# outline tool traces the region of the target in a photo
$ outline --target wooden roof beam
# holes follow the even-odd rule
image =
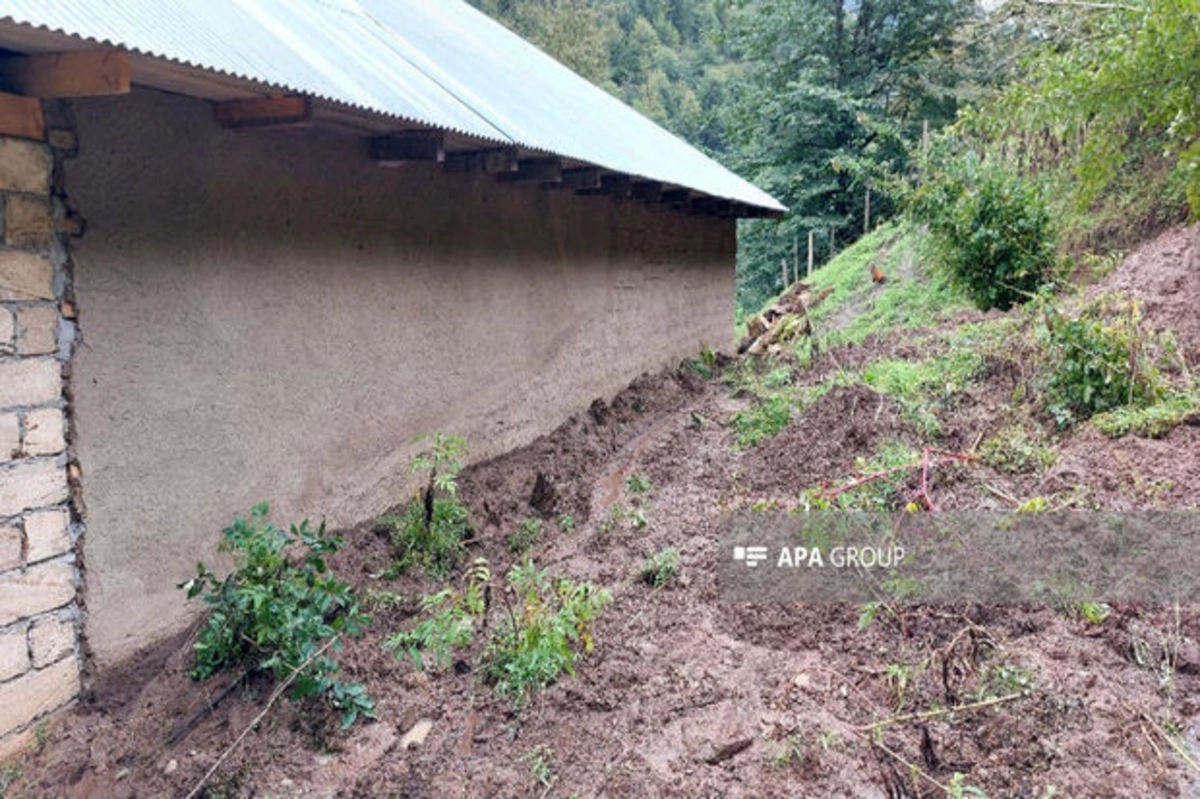
[[[600,169],[591,167],[563,170],[561,187],[579,192],[587,192],[596,190],[601,187],[601,179],[602,173]]]
[[[516,147],[504,147],[453,153],[446,153],[444,165],[447,172],[456,173],[483,172],[490,174],[504,174],[518,171],[520,164]]]
[[[0,93],[0,135],[10,136],[41,141],[45,139],[45,126],[42,105],[40,98]]]
[[[517,171],[499,175],[499,180],[505,182],[537,182],[555,184],[561,184],[563,177],[562,162],[560,158],[537,158],[519,160]]]
[[[60,98],[126,94],[131,90],[129,53],[112,48],[96,49],[14,56],[0,58],[0,89],[17,94],[42,98]]]
[[[662,183],[653,181],[638,181],[632,183],[632,194],[634,198],[648,202],[655,203],[659,202],[663,193]]]
[[[214,116],[217,122],[224,127],[232,129],[240,129],[274,127],[304,127],[312,124],[312,107],[310,99],[299,95],[258,97],[217,102],[214,106]]]
[[[433,161],[439,163],[444,163],[446,156],[444,148],[444,136],[442,132],[430,130],[411,130],[371,139],[370,154],[379,166],[394,167],[410,161]]]

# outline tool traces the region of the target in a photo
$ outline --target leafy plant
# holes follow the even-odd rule
[[[541,786],[548,789],[553,785],[555,778],[553,770],[554,752],[552,748],[544,745],[540,745],[532,748],[524,753],[520,758],[527,763],[533,776]]]
[[[680,557],[678,551],[673,548],[666,548],[652,555],[645,560],[642,566],[641,575],[643,581],[654,588],[663,588],[678,577],[680,566]]]
[[[239,516],[222,533],[219,551],[234,556],[234,570],[221,580],[201,562],[195,577],[181,584],[189,599],[199,596],[210,606],[209,616],[194,645],[196,663],[189,674],[198,682],[230,669],[267,673],[277,682],[293,679],[290,695],[294,699],[324,696],[343,713],[343,727],[348,727],[360,716],[373,717],[374,706],[361,684],[343,684],[335,678],[339,664],[325,652],[339,650],[341,635],[357,635],[368,621],[349,585],[329,571],[326,559],[337,551],[343,540],[327,534],[324,522],[314,532],[306,520],[286,531],[267,521],[269,503],[254,505],[248,518]],[[297,550],[296,557],[289,557],[289,550]]]
[[[421,612],[428,616],[409,630],[397,632],[386,639],[383,645],[400,657],[408,654],[417,669],[423,671],[430,665],[430,655],[434,666],[446,669],[451,664],[454,650],[468,647],[472,640],[477,620],[482,617],[486,609],[486,591],[491,579],[490,570],[486,559],[478,558],[464,576],[465,588],[460,592],[448,588],[430,595],[423,596],[420,601]]]
[[[791,419],[793,408],[792,403],[786,393],[772,394],[748,410],[735,413],[732,418],[732,423],[736,433],[736,443],[738,448],[745,449],[752,448],[765,439],[775,435],[786,428]]]
[[[1052,356],[1047,388],[1047,407],[1059,427],[1066,427],[1100,413],[1124,406],[1147,406],[1158,400],[1162,393],[1162,383],[1159,372],[1153,361],[1150,335],[1142,328],[1140,308],[1136,303],[1119,304],[1102,302],[1087,307],[1074,319],[1064,317],[1047,304],[1044,314]]]
[[[1025,301],[1050,280],[1054,259],[1054,236],[1049,213],[1037,187],[1011,172],[1005,165],[972,154],[946,153],[942,158],[932,159],[926,164],[922,183],[910,198],[910,214],[927,225],[937,259],[980,310],[995,308],[1006,310]]]
[[[507,546],[510,552],[519,555],[524,555],[531,549],[540,533],[542,526],[541,520],[533,518],[527,518],[520,523],[517,528],[510,533],[507,538]]]
[[[627,477],[625,483],[626,489],[633,494],[645,494],[649,492],[652,486],[650,479],[644,473],[638,472],[634,472]]]
[[[1161,438],[1179,425],[1200,415],[1200,396],[1188,394],[1175,393],[1145,407],[1122,407],[1094,416],[1092,421],[1099,430],[1110,438],[1120,438],[1128,434],[1149,438]]]
[[[517,707],[524,706],[536,691],[554,682],[563,674],[573,675],[578,661],[594,647],[590,629],[591,623],[611,602],[611,593],[589,582],[577,582],[564,578],[552,578],[536,568],[531,560],[510,569],[507,579],[516,596],[516,605],[498,625],[486,645],[482,659],[484,679],[494,686],[497,694],[512,700]]]
[[[1024,426],[1013,424],[1005,427],[994,436],[982,442],[979,448],[979,457],[982,462],[998,470],[1012,474],[1021,474],[1030,473],[1053,466],[1057,459],[1057,452],[1039,431],[1031,431]]]
[[[558,520],[558,525],[560,530],[565,533],[569,533],[575,530],[576,524],[574,517],[570,514],[562,514]]]
[[[412,473],[428,475],[426,486],[408,506],[403,515],[383,517],[380,521],[391,528],[391,541],[397,557],[396,566],[400,572],[417,565],[435,578],[444,578],[454,569],[463,550],[463,540],[470,530],[468,510],[459,502],[457,477],[462,467],[459,459],[466,453],[466,442],[460,437],[438,433],[433,436],[429,448],[415,456],[411,466]]]

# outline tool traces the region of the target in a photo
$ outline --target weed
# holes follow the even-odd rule
[[[527,560],[509,571],[507,580],[517,596],[517,604],[500,623],[486,645],[482,659],[484,677],[495,689],[498,695],[511,699],[517,707],[524,706],[536,691],[556,681],[562,674],[573,675],[578,660],[593,649],[590,624],[611,602],[611,593],[593,584],[560,578],[552,579]]]
[[[986,440],[979,446],[979,457],[982,462],[1000,471],[1012,474],[1022,474],[1036,472],[1053,466],[1057,459],[1057,452],[1040,431],[1030,432],[1025,426],[1015,424],[1004,427],[993,437]]]
[[[1085,622],[1090,625],[1097,625],[1103,623],[1109,616],[1111,612],[1111,608],[1107,603],[1101,602],[1089,602],[1078,602],[1070,608],[1070,615]]]
[[[789,735],[770,756],[770,764],[776,768],[784,768],[790,765],[803,763],[804,757],[804,749],[800,738],[795,735]]]
[[[200,562],[195,577],[181,584],[189,599],[200,595],[212,610],[194,645],[195,663],[190,675],[197,681],[205,680],[222,671],[239,668],[270,674],[277,682],[294,677],[291,698],[326,696],[333,706],[343,711],[343,727],[348,727],[360,716],[374,717],[373,704],[360,684],[342,684],[334,678],[339,664],[321,650],[331,639],[359,633],[368,621],[348,584],[337,579],[325,562],[341,546],[341,537],[327,535],[324,523],[314,532],[306,519],[286,532],[266,520],[270,506],[265,502],[253,507],[249,518],[237,517],[232,525],[223,530],[219,551],[233,555],[235,569],[222,580]],[[290,547],[303,550],[296,561],[286,555]],[[331,649],[338,651],[341,642],[334,639]]]
[[[899,663],[890,663],[886,666],[884,674],[885,679],[895,698],[895,710],[899,711],[903,708],[907,692],[912,676],[913,669],[910,665]]]
[[[965,783],[965,775],[959,772],[955,772],[951,777],[947,784],[946,793],[949,799],[987,799],[986,793],[980,788]]]
[[[1065,318],[1047,303],[1043,311],[1052,357],[1046,388],[1047,409],[1059,427],[1064,428],[1097,414],[1126,406],[1141,407],[1152,405],[1161,398],[1164,391],[1161,375],[1156,365],[1158,352],[1153,337],[1142,327],[1140,305],[1107,299],[1089,306],[1074,319]]]
[[[576,524],[574,517],[570,514],[562,514],[558,520],[558,526],[561,532],[568,533],[574,531]]]
[[[641,571],[641,577],[643,581],[654,588],[663,588],[677,578],[680,570],[680,557],[678,551],[672,548],[666,548],[650,556],[644,561]]]
[[[1093,417],[1092,422],[1102,433],[1111,438],[1120,438],[1128,434],[1148,438],[1161,438],[1179,425],[1200,415],[1200,394],[1173,394],[1145,407],[1125,407],[1106,412]]]
[[[632,509],[629,514],[629,518],[634,529],[643,529],[648,523],[644,507],[638,506]]]
[[[1007,663],[1000,663],[989,668],[981,682],[981,686],[979,690],[979,699],[984,701],[1018,693],[1026,695],[1032,692],[1035,686],[1032,672],[1025,668]]]
[[[632,494],[646,494],[651,490],[652,486],[651,482],[645,474],[640,472],[634,472],[627,477],[625,483],[626,489]]]
[[[553,785],[555,778],[553,771],[554,755],[553,749],[544,745],[539,745],[528,750],[521,756],[521,760],[527,763],[533,776],[541,786],[548,789]]]
[[[507,536],[507,546],[510,552],[517,555],[523,555],[529,552],[541,532],[542,524],[541,520],[533,518],[527,518],[521,522],[519,526]]]
[[[465,588],[460,592],[448,588],[433,594],[423,596],[420,601],[420,609],[427,617],[409,630],[395,633],[385,640],[384,647],[391,650],[400,658],[407,653],[418,670],[426,670],[432,655],[432,665],[446,669],[451,663],[454,650],[468,647],[471,643],[476,621],[486,612],[486,592],[492,576],[486,559],[478,558],[464,576]]]
[[[23,775],[23,770],[18,764],[8,764],[0,768],[0,799],[4,799],[8,791]]]
[[[378,589],[368,589],[361,594],[361,603],[363,607],[370,611],[376,612],[396,610],[405,606],[408,602],[407,598],[396,592]]]
[[[461,469],[460,457],[466,452],[466,442],[461,438],[438,433],[433,436],[430,448],[416,455],[411,466],[412,473],[428,475],[427,485],[408,507],[403,515],[382,517],[381,522],[391,528],[391,541],[397,557],[396,566],[399,572],[417,565],[436,578],[444,578],[453,570],[463,550],[463,538],[469,531],[468,511],[457,499],[458,488],[457,476]]]
[[[732,423],[736,433],[736,444],[739,449],[750,449],[763,440],[777,434],[786,428],[791,419],[794,405],[786,394],[774,394],[759,402],[751,409],[735,413],[732,418]]]
[[[624,520],[629,515],[629,511],[622,505],[618,502],[611,505],[605,518],[599,526],[598,531],[601,535],[606,535],[614,530],[619,529]]]

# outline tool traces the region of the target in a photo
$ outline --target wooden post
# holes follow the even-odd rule
[[[871,192],[869,186],[865,190],[864,213],[864,234],[870,233],[870,216],[871,208],[870,204],[871,198]]]
[[[793,282],[799,282],[799,267],[798,244],[798,234],[794,234],[793,241]]]
[[[830,225],[828,229],[829,260],[833,260],[835,241],[834,236],[834,226]]]
[[[813,270],[814,262],[814,233],[811,229],[808,234],[808,256],[806,278],[810,276]]]
[[[788,282],[788,263],[786,258],[781,260],[782,274],[782,290],[786,291],[789,285]]]
[[[929,124],[928,119],[924,119],[922,125],[922,134],[921,145],[923,154],[927,153],[929,145]]]

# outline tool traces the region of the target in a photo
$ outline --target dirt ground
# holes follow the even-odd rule
[[[1098,624],[1044,606],[901,606],[861,628],[857,606],[738,606],[718,600],[719,521],[727,510],[760,501],[794,504],[806,488],[852,475],[856,460],[892,440],[919,447],[922,438],[892,400],[859,383],[835,388],[797,414],[783,432],[746,451],[737,449],[730,419],[752,401],[733,396],[725,383],[684,370],[640,378],[610,402],[598,401],[531,445],[463,472],[461,492],[476,525],[468,556],[485,556],[498,576],[514,561],[504,538],[525,517],[547,519],[534,554],[540,566],[609,587],[615,600],[594,626],[595,647],[576,674],[540,692],[520,714],[481,683],[472,667],[479,643],[445,673],[425,674],[381,648],[383,638],[415,620],[413,606],[378,611],[366,635],[349,642],[341,658],[345,679],[364,681],[378,704],[379,721],[339,732],[335,720],[307,706],[281,702],[238,745],[198,795],[212,797],[943,797],[1200,797],[1200,607],[1117,606]],[[144,656],[128,674],[107,676],[23,761],[7,796],[131,797],[185,796],[262,710],[270,685],[241,685],[177,741],[171,734],[222,693],[222,681],[197,686],[188,679],[191,637],[185,635]],[[1085,425],[1061,438],[1053,466],[1016,476],[977,464],[935,472],[930,490],[946,508],[1007,508],[1007,499],[1040,495],[1073,507],[1194,509],[1200,505],[1200,427],[1184,424],[1160,439],[1107,439]],[[1105,281],[1106,287],[1145,294],[1148,319],[1176,331],[1190,353],[1200,353],[1200,228],[1173,230],[1133,254]],[[964,450],[999,427],[1017,376],[999,369],[971,388],[942,418],[941,443]],[[387,582],[373,578],[392,558],[386,536],[369,521],[351,530],[332,566],[361,588],[385,587],[411,597],[435,586],[415,574]],[[914,348],[909,334],[821,355],[796,381],[820,381],[832,368]],[[612,504],[631,501],[624,481],[636,472],[649,478],[645,527],[604,525]],[[679,581],[653,590],[637,575],[644,557],[670,545],[682,556]],[[405,749],[400,738],[422,719],[433,723],[423,743]],[[553,522],[565,513],[577,521],[573,532],[561,532]],[[548,765],[546,785],[532,773],[536,754]],[[553,495],[532,497],[539,473]]]

